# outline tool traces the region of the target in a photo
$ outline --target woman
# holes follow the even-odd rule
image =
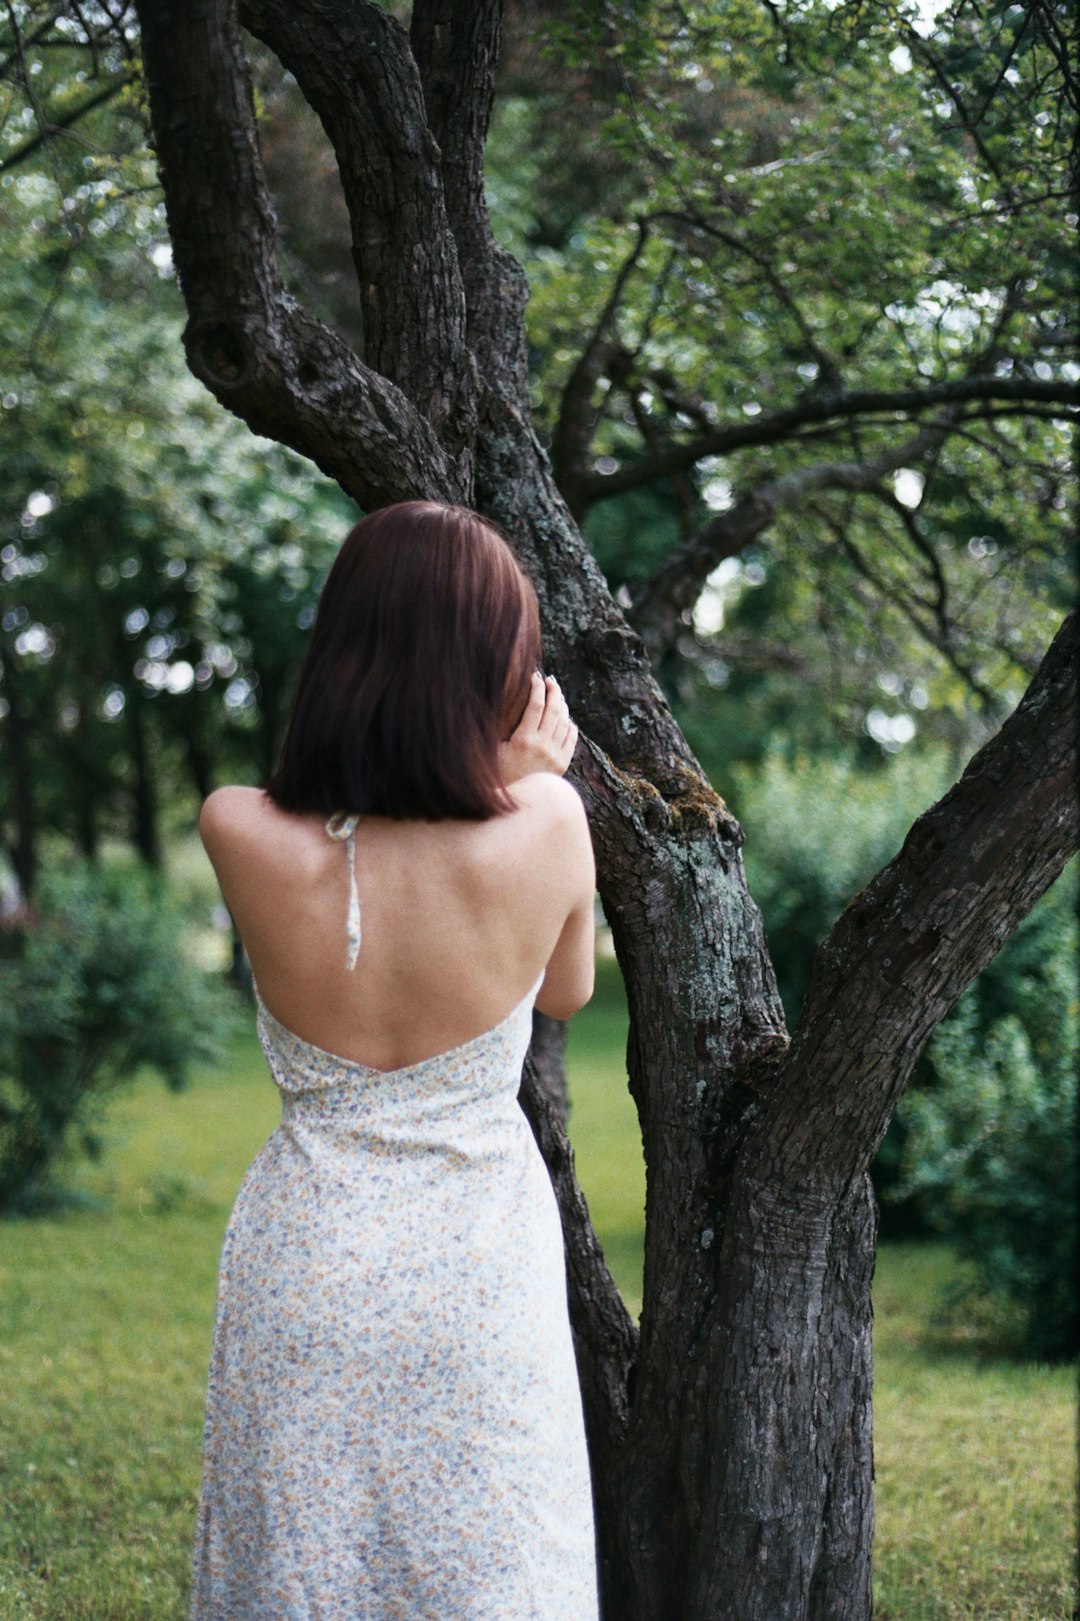
[[[326,581],[279,767],[266,789],[221,788],[205,801],[199,828],[250,958],[258,990],[260,1036],[283,1101],[282,1120],[246,1175],[224,1241],[209,1388],[192,1621],[589,1621],[597,1615],[590,1481],[568,1318],[560,1225],[551,1186],[515,1097],[534,1009],[565,1019],[592,995],[594,866],[583,808],[563,775],[578,737],[556,683],[535,673],[541,648],[535,595],[497,530],[467,510],[411,501],[370,514],[350,533]]]

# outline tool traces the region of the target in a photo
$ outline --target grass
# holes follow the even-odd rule
[[[635,1107],[626,1087],[625,1056],[627,1017],[621,981],[613,961],[599,963],[596,994],[588,1009],[571,1023],[567,1052],[571,1104],[570,1125],[577,1175],[586,1195],[610,1268],[632,1313],[640,1315],[643,1261],[645,1178]]]
[[[0,1621],[180,1621],[184,1618],[218,1249],[238,1178],[277,1118],[276,1096],[251,1036],[237,1040],[227,1066],[175,1096],[148,1079],[114,1103],[105,1161],[71,1170],[82,1205],[49,1217],[0,1223]],[[927,1328],[927,1303],[954,1263],[941,1246],[885,1246],[876,1283],[877,1616],[882,1620],[1056,1621],[1070,1615],[1074,1381],[1070,1372],[978,1358],[969,1343]],[[576,1023],[571,1037],[572,1123],[578,1168],[614,1272],[630,1303],[639,1300],[643,1179],[633,1109],[623,1081],[624,1015],[616,981],[604,974],[593,1009]]]
[[[928,1326],[928,1305],[957,1271],[952,1255],[942,1245],[894,1244],[882,1250],[875,1285],[875,1464],[879,1525],[875,1545],[876,1621],[1051,1621],[1074,1616],[1076,1483],[1075,1369],[1012,1362],[973,1351],[961,1332]]]

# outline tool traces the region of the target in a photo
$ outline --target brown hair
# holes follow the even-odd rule
[[[413,500],[379,509],[355,524],[338,554],[323,589],[278,767],[267,784],[268,795],[284,810],[381,814],[398,818],[486,818],[512,808],[499,772],[498,746],[518,722],[528,697],[531,675],[541,659],[537,596],[500,531],[489,521],[464,508]]]

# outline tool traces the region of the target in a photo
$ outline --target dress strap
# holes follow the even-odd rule
[[[346,966],[349,971],[355,969],[361,942],[361,916],[356,871],[355,848],[355,832],[358,820],[357,816],[339,812],[330,817],[325,824],[325,830],[331,839],[345,844],[349,877],[349,899],[347,921],[347,945]]]

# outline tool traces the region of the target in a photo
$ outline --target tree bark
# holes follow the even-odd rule
[[[218,0],[149,0],[138,8],[144,65],[174,255],[189,314],[183,340],[190,368],[218,399],[258,432],[298,448],[367,508],[434,488],[448,498],[467,494],[467,480],[446,456],[430,423],[394,383],[367,366],[338,336],[299,307],[284,291],[276,255],[276,228],[259,161],[249,74],[231,6]]]
[[[374,372],[393,383],[413,403],[441,441],[465,456],[459,474],[466,483],[475,427],[472,369],[461,365],[465,339],[465,303],[455,242],[449,230],[440,172],[440,153],[427,122],[419,71],[403,27],[377,5],[349,0],[311,0],[301,9],[288,0],[245,0],[240,16],[292,72],[334,146],[351,222],[363,321],[365,360]],[[395,109],[392,125],[383,114],[385,105]]]
[[[899,853],[848,907],[819,949],[790,1049],[744,1111],[735,1153],[726,1148],[716,1204],[718,1273],[701,1380],[707,1423],[684,1429],[693,1475],[710,1481],[692,1552],[685,1613],[695,1617],[809,1616],[829,1593],[833,1613],[866,1616],[870,1599],[855,1590],[870,1574],[851,1554],[871,1536],[868,1344],[873,1225],[865,1213],[867,1170],[929,1033],[1061,871],[1080,840],[1080,806],[1077,799],[1077,619],[1075,612],[1064,623],[1018,709],[973,759],[955,787],[915,823]],[[719,1445],[730,1462],[721,1473],[709,1473],[709,1451]],[[709,1556],[722,1540],[728,1551],[719,1563]],[[836,1610],[842,1588],[851,1609]]]
[[[590,812],[601,894],[627,987],[631,1027],[627,1061],[647,1165],[645,1284],[640,1332],[627,1318],[589,1223],[558,1110],[530,1065],[521,1098],[551,1172],[563,1216],[570,1299],[592,1460],[605,1621],[866,1621],[871,1600],[870,1289],[876,1223],[866,1168],[929,1030],[1056,875],[1078,840],[1069,765],[1075,751],[1075,683],[1068,680],[1070,642],[1056,642],[1017,718],[981,752],[956,790],[917,824],[899,856],[850,907],[819,952],[805,1010],[790,1048],[758,912],[745,888],[739,827],[702,773],[665,705],[641,641],[608,593],[532,431],[525,383],[522,274],[493,243],[483,203],[482,158],[499,24],[495,0],[416,0],[412,45],[371,0],[245,0],[243,18],[282,57],[321,116],[340,158],[366,324],[362,360],[282,293],[241,47],[228,0],[139,0],[148,91],[175,253],[190,317],[185,341],[192,370],[250,425],[313,458],[367,508],[409,496],[468,501],[504,525],[539,592],[547,662],[558,671],[583,733],[572,771]],[[924,388],[873,396],[914,412],[972,396]],[[433,285],[421,295],[402,286],[421,238]],[[405,198],[398,238],[384,237],[393,187]],[[847,396],[814,408],[836,418],[854,410]]]
[[[629,1393],[639,1337],[604,1260],[574,1174],[573,1155],[559,1112],[530,1055],[525,1064],[520,1100],[550,1174],[560,1207],[567,1261],[568,1294],[576,1357],[581,1386],[593,1485],[601,1591],[608,1596],[604,1612],[612,1617],[621,1613],[615,1604],[625,1585],[625,1566],[618,1532],[622,1519],[622,1484],[618,1468],[624,1453],[629,1409]]]
[[[565,1057],[567,1027],[566,1022],[549,1017],[534,1010],[530,1054],[535,1071],[536,1083],[543,1092],[547,1103],[555,1115],[564,1132],[567,1128],[569,1116],[569,1101],[566,1084]]]

